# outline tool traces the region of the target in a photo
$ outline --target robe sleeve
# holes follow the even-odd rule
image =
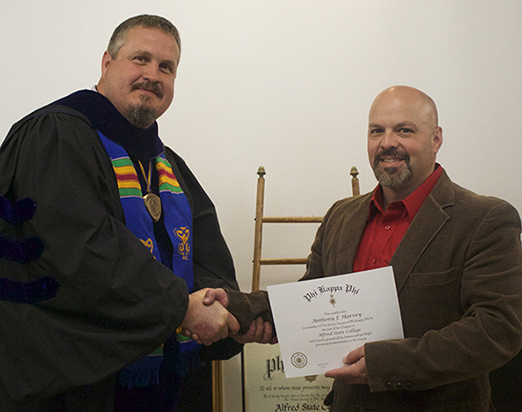
[[[244,293],[233,290],[227,290],[229,302],[228,309],[237,319],[240,325],[240,331],[245,332],[249,329],[251,322],[255,320],[258,317],[262,317],[264,321],[267,321],[273,324],[273,318],[267,291],[260,290],[249,293]]]
[[[29,282],[49,276],[60,284],[56,297],[32,305],[0,301],[1,313],[0,376],[13,399],[20,399],[27,396],[50,396],[74,386],[90,384],[114,373],[135,360],[147,355],[165,341],[183,321],[188,303],[186,283],[157,261],[124,224],[124,217],[111,164],[94,129],[83,118],[59,113],[33,116],[14,126],[0,150],[0,194],[12,201],[30,197],[36,204],[36,212],[32,219],[14,228],[0,221],[1,234],[14,238],[40,238],[45,246],[41,259],[23,265],[0,258],[0,276],[20,282]]]

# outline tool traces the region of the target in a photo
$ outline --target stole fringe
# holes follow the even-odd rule
[[[138,361],[130,365],[118,373],[118,384],[128,389],[131,389],[137,387],[145,387],[159,384],[159,373],[161,365],[163,361],[163,355],[156,355],[154,356],[149,356]]]
[[[119,385],[128,389],[152,386],[160,384],[160,372],[162,368],[165,369],[165,374],[170,375],[174,374],[180,377],[185,376],[201,365],[200,352],[201,347],[194,341],[181,342],[176,342],[175,338],[171,338],[164,348],[165,352],[164,355],[153,355],[145,357],[123,369],[118,374],[117,379]]]

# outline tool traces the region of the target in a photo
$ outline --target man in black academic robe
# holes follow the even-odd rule
[[[135,164],[164,153],[190,205],[193,229],[194,290],[219,287],[237,288],[231,255],[221,233],[213,204],[181,158],[160,141],[155,120],[170,106],[179,56],[179,38],[172,23],[155,16],[139,16],[124,22],[114,33],[103,61],[102,77],[96,89],[77,92],[29,115],[13,126],[0,151],[0,196],[16,210],[16,201],[29,197],[36,205],[33,217],[21,223],[0,220],[0,232],[6,253],[0,254],[0,278],[20,284],[25,292],[0,301],[0,365],[0,403],[3,411],[56,410],[112,411],[115,374],[129,364],[149,354],[172,335],[180,326],[197,328],[206,322],[212,326],[204,343],[220,342],[202,349],[202,358],[227,358],[239,352],[242,346],[229,339],[220,340],[236,327],[224,308],[214,305],[209,311],[202,303],[203,291],[189,294],[185,281],[177,277],[169,265],[158,261],[127,227],[113,167],[99,137],[99,132],[125,149]],[[35,252],[27,259],[9,256],[6,240],[25,246],[23,240],[39,238],[44,252]],[[153,227],[162,255],[173,254],[173,248],[164,228],[163,215]],[[47,284],[32,289],[28,286],[41,279],[50,279],[53,290],[42,291]],[[158,192],[158,176],[152,172],[152,191]],[[146,176],[140,176],[140,182],[146,194]]]

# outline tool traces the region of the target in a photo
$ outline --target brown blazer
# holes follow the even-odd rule
[[[390,262],[394,270],[402,317],[405,339],[367,343],[364,351],[370,385],[351,385],[337,379],[327,400],[332,402],[331,411],[364,410],[389,411],[464,411],[477,412],[489,410],[489,393],[488,372],[502,365],[517,353],[522,343],[522,252],[520,242],[520,219],[516,210],[507,203],[499,199],[477,195],[452,183],[445,171],[414,219]],[[367,220],[371,194],[341,200],[332,206],[317,233],[303,280],[352,272],[353,259]]]
[[[365,357],[370,385],[351,385],[342,380],[336,380],[325,402],[335,412],[348,411],[417,412],[428,411],[475,412],[488,411],[490,407],[488,372],[502,365],[518,352],[522,344],[522,252],[520,242],[520,217],[511,205],[499,199],[477,195],[451,182],[444,172],[414,219],[390,262],[394,269],[402,317],[405,339],[374,342],[365,344]],[[371,193],[341,200],[331,207],[317,233],[307,264],[307,270],[302,280],[331,276],[352,272],[352,262],[367,221]],[[238,301],[243,309],[247,306],[252,316],[267,310],[260,300],[234,295],[231,300],[231,309]],[[248,310],[242,310],[243,323]]]

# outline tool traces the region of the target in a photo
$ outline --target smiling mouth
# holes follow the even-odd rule
[[[394,163],[404,161],[404,158],[395,158],[389,159],[391,158],[387,158],[385,159],[381,158],[378,160],[384,163]]]
[[[390,164],[404,162],[409,165],[410,158],[407,152],[398,151],[396,148],[390,148],[377,153],[374,159],[374,164],[377,165],[380,163],[383,164]]]
[[[136,90],[140,90],[145,91],[151,93],[155,95],[159,98],[162,99],[163,97],[163,93],[159,86],[155,83],[149,82],[145,82],[143,83],[139,83],[132,86],[132,91]]]
[[[137,90],[141,91],[146,92],[146,94],[141,96],[144,98],[149,95],[152,94],[159,98],[160,98],[159,93],[156,91],[145,88],[138,88],[134,89]]]
[[[139,88],[138,90],[144,91],[157,95],[157,93],[155,91],[143,88]]]

